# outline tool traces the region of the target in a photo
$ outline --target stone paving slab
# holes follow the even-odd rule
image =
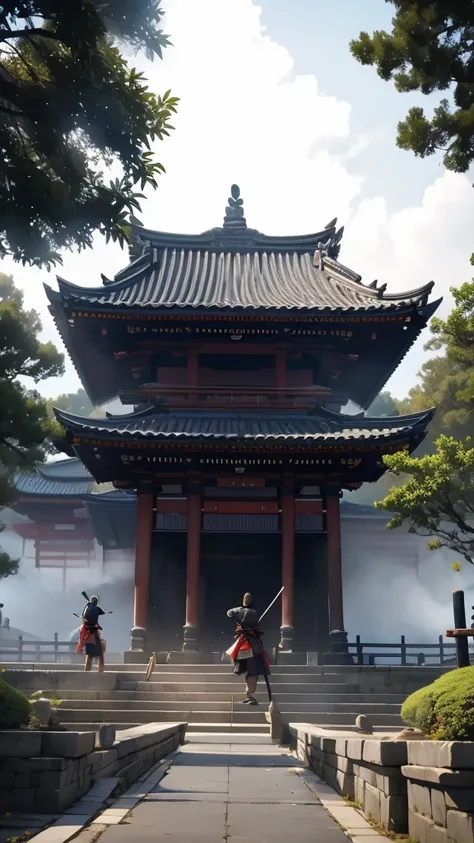
[[[205,743],[201,737],[183,747],[168,773],[128,815],[116,825],[107,829],[100,839],[102,843],[126,843],[129,839],[137,843],[202,843],[215,843],[229,840],[265,843],[284,843],[295,838],[301,843],[347,843],[347,837],[322,806],[317,794],[306,785],[298,762],[288,753],[261,737],[248,744],[248,736],[237,744],[219,741],[219,735]],[[95,821],[101,823],[103,815]]]
[[[184,843],[223,843],[226,824],[226,804],[206,803],[201,804],[176,802],[174,803],[163,803],[158,806],[143,804],[134,811],[132,819],[126,824],[108,828],[100,838],[101,843],[139,843]]]
[[[204,765],[226,768],[230,766],[235,767],[283,767],[296,766],[300,763],[285,754],[277,755],[271,755],[268,753],[248,754],[244,754],[232,752],[224,753],[207,753],[203,750],[198,753],[197,752],[187,753],[185,762],[180,759],[176,762],[177,766],[183,766],[185,763],[187,767],[195,766],[200,767]]]
[[[297,803],[318,803],[316,798],[297,775],[289,773],[286,769],[268,769],[264,771],[251,769],[239,769],[231,767],[229,779],[229,802],[245,800],[249,802],[276,803],[288,802]]]
[[[234,840],[240,843],[285,843],[294,839],[298,843],[348,843],[348,838],[321,807],[316,805],[288,805],[274,804],[269,811],[268,805],[247,805],[229,804],[227,823],[229,831],[229,843]]]

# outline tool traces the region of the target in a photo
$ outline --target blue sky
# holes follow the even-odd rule
[[[422,104],[430,112],[438,99],[417,94],[403,95],[378,77],[373,67],[361,67],[349,54],[349,41],[363,29],[389,28],[393,7],[382,0],[260,0],[162,0],[166,11],[165,30],[170,33],[174,47],[165,50],[163,62],[150,63],[142,54],[131,59],[146,74],[151,90],[161,93],[170,87],[181,99],[172,137],[156,144],[156,156],[167,167],[157,192],[149,192],[140,217],[147,227],[171,231],[199,232],[221,223],[231,183],[241,186],[248,224],[270,234],[300,234],[318,230],[335,216],[346,226],[340,260],[361,274],[367,284],[376,278],[392,292],[407,291],[434,279],[436,296],[445,296],[440,314],[445,316],[451,306],[449,288],[471,278],[470,255],[474,248],[471,223],[474,213],[474,193],[469,176],[445,172],[440,158],[422,160],[396,148],[396,126],[413,104]],[[127,263],[127,254],[97,236],[93,251],[66,254],[59,274],[76,284],[99,286],[101,272],[110,278]],[[54,274],[15,266],[6,260],[1,268],[12,273],[42,317],[45,337],[61,345],[43,292],[43,281],[54,285]],[[389,387],[400,398],[415,384],[427,331],[392,376]],[[48,397],[79,388],[77,376],[69,360],[65,378],[46,381],[40,388]]]
[[[439,175],[442,164],[439,158],[419,159],[410,153],[397,149],[395,141],[398,121],[403,119],[411,105],[420,104],[430,111],[438,97],[427,98],[417,94],[398,94],[392,83],[387,83],[378,76],[374,68],[361,66],[351,55],[348,44],[362,31],[390,30],[394,7],[383,0],[338,0],[332,3],[319,0],[259,0],[262,11],[262,21],[271,36],[288,48],[294,60],[294,73],[313,73],[324,91],[350,102],[353,109],[353,128],[358,132],[371,132],[377,136],[377,162],[373,162],[374,151],[371,147],[361,154],[354,166],[358,170],[363,169],[366,179],[363,191],[367,196],[380,191],[385,195],[390,209],[397,209],[419,198],[423,189]]]

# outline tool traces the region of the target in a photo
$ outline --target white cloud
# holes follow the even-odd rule
[[[469,254],[474,245],[469,223],[474,209],[474,194],[467,177],[446,173],[424,192],[418,205],[389,214],[385,197],[362,198],[364,173],[357,173],[357,155],[372,140],[351,131],[351,105],[321,91],[314,75],[295,75],[292,58],[285,47],[274,42],[262,28],[259,8],[250,0],[167,0],[166,31],[170,32],[174,46],[166,51],[164,61],[151,64],[139,55],[133,62],[147,73],[151,89],[162,93],[169,87],[182,98],[172,138],[158,145],[158,156],[168,169],[157,192],[150,195],[141,215],[145,225],[166,230],[200,231],[221,223],[230,185],[236,181],[242,189],[248,225],[270,233],[303,233],[320,228],[336,215],[347,225],[340,259],[361,273],[368,282],[375,278],[388,282],[391,290],[410,288],[434,279],[438,295],[445,294],[449,286],[469,278]],[[100,272],[110,276],[127,262],[127,254],[97,238],[95,250],[78,255],[67,254],[60,274],[79,284],[100,284]],[[46,306],[41,280],[52,281],[45,272],[15,267],[5,260],[3,270],[11,271],[27,293],[27,303],[42,311],[46,336],[58,339]],[[71,365],[65,382],[44,384],[43,391],[49,395],[78,386]],[[417,367],[413,352],[397,374],[403,392],[407,378],[412,380]],[[374,168],[380,166],[374,153]]]

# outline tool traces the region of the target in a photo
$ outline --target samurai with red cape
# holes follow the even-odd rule
[[[232,647],[227,650],[227,654],[234,662],[234,674],[239,675],[245,675],[246,685],[246,695],[242,702],[249,705],[258,705],[255,695],[259,675],[265,679],[270,700],[271,695],[268,677],[270,673],[270,663],[261,640],[262,633],[259,627],[259,619],[257,611],[253,608],[252,596],[247,592],[243,599],[243,605],[229,610],[226,616],[236,621],[235,642]]]
[[[85,652],[85,662],[84,671],[91,671],[93,658],[98,658],[98,668],[99,672],[103,672],[104,668],[104,658],[105,644],[100,635],[102,628],[99,624],[99,617],[106,614],[98,604],[98,596],[93,596],[89,599],[84,591],[83,594],[88,601],[81,614],[82,626],[80,627],[79,638],[76,650],[77,654]]]

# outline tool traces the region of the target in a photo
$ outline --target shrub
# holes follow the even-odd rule
[[[452,671],[442,676],[429,685],[417,691],[407,698],[401,709],[401,715],[403,720],[407,725],[422,730],[424,734],[438,740],[469,740],[474,741],[474,665]]]
[[[0,678],[0,729],[12,729],[17,728],[21,725],[26,724],[31,713],[32,707],[27,697],[6,682]]]

